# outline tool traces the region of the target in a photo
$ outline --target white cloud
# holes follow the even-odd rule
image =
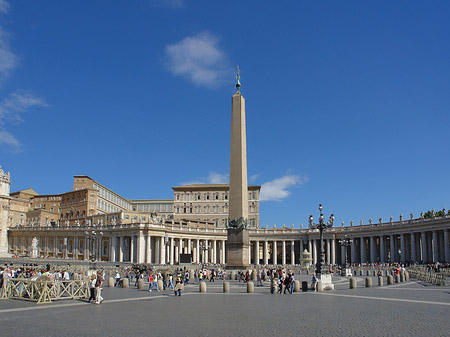
[[[175,9],[180,8],[184,6],[184,1],[182,0],[153,0],[153,5],[157,7],[166,6],[164,7],[169,7]]]
[[[307,177],[301,177],[297,175],[288,174],[284,176],[262,184],[261,187],[260,201],[280,201],[288,197],[291,193],[288,189],[292,187],[297,185],[301,185],[307,181]]]
[[[31,107],[36,106],[40,106],[47,107],[48,105],[42,98],[33,96],[33,95],[27,92],[21,91],[17,91],[12,93],[0,103],[0,125],[4,125],[8,123],[22,122],[22,118],[20,114],[24,112]]]
[[[196,85],[208,87],[216,87],[222,83],[227,70],[227,61],[224,52],[218,48],[218,43],[219,39],[208,32],[203,32],[193,36],[187,37],[176,43],[167,46],[165,51],[167,59],[166,64],[169,70],[172,74],[186,78]]]
[[[5,130],[1,128],[0,129],[0,146],[3,145],[5,145],[12,149],[16,149],[20,148],[20,143],[12,134]]]
[[[0,0],[0,13],[5,14],[8,12],[9,8],[9,3],[5,0]]]
[[[16,151],[20,150],[20,143],[16,137],[5,129],[10,124],[17,124],[22,122],[21,114],[28,110],[30,107],[39,106],[45,107],[49,105],[41,98],[32,95],[32,94],[22,90],[17,90],[11,93],[0,103],[0,146],[4,145],[11,150]],[[18,64],[18,58],[12,51],[9,44],[9,33],[4,30],[3,27],[0,27],[0,85],[4,84]],[[9,3],[5,0],[0,0],[0,14],[7,14],[9,7]]]
[[[197,180],[182,183],[181,185],[187,185],[206,184],[228,184],[229,182],[229,175],[227,174],[222,174],[214,172],[209,172],[211,173],[207,176],[209,177],[200,178]]]
[[[37,106],[47,107],[49,105],[42,98],[36,97],[27,92],[21,91],[17,91],[12,93],[0,103],[0,146],[3,145],[7,146],[11,150],[18,151],[20,147],[20,143],[17,138],[4,128],[9,124],[17,124],[23,121],[21,114],[32,107]]]
[[[18,60],[17,56],[11,51],[9,44],[9,34],[0,26],[0,84],[2,84],[9,78],[12,71],[17,66]]]

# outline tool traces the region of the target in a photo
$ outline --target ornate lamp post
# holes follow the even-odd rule
[[[318,261],[316,265],[316,275],[320,280],[322,273],[328,273],[328,270],[323,269],[325,253],[323,247],[323,230],[327,228],[331,228],[335,219],[334,215],[331,214],[327,223],[324,222],[324,217],[322,211],[323,209],[322,204],[319,204],[319,212],[320,210],[319,223],[317,224],[313,223],[313,217],[314,216],[310,215],[309,220],[309,227],[315,229],[319,229],[320,236],[319,257]]]
[[[93,254],[92,254],[94,262],[99,259],[100,259],[100,256],[99,249],[103,234],[103,232],[100,232],[98,233],[93,230],[91,232],[85,231],[85,233],[88,237],[88,239],[92,242]]]
[[[348,273],[347,272],[348,259],[347,254],[347,247],[351,246],[352,242],[353,244],[353,239],[349,238],[348,239],[346,235],[345,236],[344,238],[339,240],[339,244],[344,247],[345,247],[345,264],[343,269],[342,272],[343,275],[347,276]],[[351,271],[350,274],[351,276]]]

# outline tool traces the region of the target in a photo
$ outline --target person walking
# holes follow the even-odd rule
[[[174,290],[174,296],[181,296],[181,292],[183,289],[183,283],[181,279],[181,275],[179,274],[178,273],[176,280],[176,284]]]
[[[173,276],[171,273],[168,277],[168,283],[167,288],[171,288],[172,290],[174,289],[173,280]]]
[[[89,284],[90,296],[88,301],[91,303],[91,301],[95,301],[95,291],[96,279],[96,275],[95,273],[91,275],[91,278]]]
[[[103,280],[102,273],[103,272],[99,271],[97,273],[97,280],[95,285],[96,299],[96,304],[101,304],[104,300],[102,296],[101,297],[101,292],[103,284]]]
[[[140,278],[140,273],[138,270],[135,275],[135,287],[136,287]]]
[[[318,280],[315,274],[313,274],[312,281],[312,289],[313,291],[317,291],[317,286]]]

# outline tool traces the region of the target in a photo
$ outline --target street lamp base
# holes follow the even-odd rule
[[[332,278],[331,274],[322,274],[317,278],[319,279],[318,286],[318,291],[329,290],[334,290],[335,288],[333,283],[332,282]]]

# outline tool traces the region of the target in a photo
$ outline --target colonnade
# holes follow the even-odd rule
[[[435,230],[415,232],[417,231],[397,233],[370,234],[359,236],[347,236],[353,240],[351,244],[344,253],[347,254],[348,261],[352,263],[373,263],[377,262],[381,263],[392,262],[417,262],[421,263],[440,262],[450,262],[450,254],[449,233],[448,229]]]
[[[181,262],[182,254],[191,256],[190,262],[199,263],[225,263],[225,244],[226,240],[217,238],[184,238],[175,236],[149,235],[138,234],[136,235],[127,235],[113,236],[110,238],[111,246],[111,261],[118,262],[127,262],[153,264],[168,264],[172,265]]]
[[[226,263],[226,245],[227,233],[225,229],[210,228],[190,230],[180,227],[147,226],[140,223],[124,226],[106,226],[99,228],[16,228],[8,230],[8,241],[9,251],[14,254],[32,254],[32,238],[38,238],[37,251],[38,256],[45,256],[85,260],[93,258],[104,261],[155,264],[174,264],[182,262],[183,254],[189,255],[193,263]],[[347,227],[335,227],[324,232],[323,245],[326,264],[343,264],[346,258],[349,263],[417,262],[421,263],[442,262],[450,263],[450,244],[449,239],[450,221],[450,217],[426,220],[420,219],[405,222]],[[318,262],[320,247],[319,234],[317,230],[305,229],[282,229],[254,228],[250,229],[249,264],[267,264],[278,265],[299,264],[303,250],[309,251],[313,264]],[[340,245],[340,239],[351,239],[351,244],[346,247]]]
[[[305,237],[298,239],[278,239],[272,240],[268,239],[256,240],[251,240],[249,250],[250,255],[249,263],[254,264],[271,264],[275,265],[300,264],[301,254],[304,250],[311,253],[312,263],[316,263],[318,260],[319,250],[320,244],[318,239]],[[330,264],[336,264],[336,239],[332,238],[323,238],[324,245],[325,263]]]

